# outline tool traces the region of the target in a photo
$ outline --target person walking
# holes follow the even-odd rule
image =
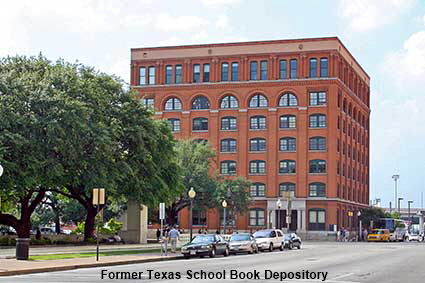
[[[157,229],[156,234],[157,242],[159,242],[161,234],[161,233],[160,229]]]
[[[173,227],[168,234],[171,245],[171,252],[174,253],[176,252],[176,248],[177,242],[179,239],[180,234],[177,229],[176,229],[174,225]]]

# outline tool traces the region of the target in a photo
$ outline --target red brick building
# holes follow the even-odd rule
[[[253,200],[246,214],[233,216],[229,224],[240,230],[253,230],[264,227],[286,227],[290,220],[290,229],[322,231],[333,229],[332,225],[356,227],[358,209],[369,204],[369,86],[370,78],[337,37],[304,39],[148,48],[136,48],[131,50],[131,85],[148,106],[154,107],[156,119],[168,119],[177,139],[206,139],[217,151],[217,170],[223,175],[241,175],[253,182],[250,192]],[[216,230],[220,225],[220,213],[216,210],[201,210],[194,210],[193,224]],[[188,210],[180,212],[179,219],[182,227],[187,228],[189,221]],[[285,191],[292,192],[290,213],[287,213],[287,199],[283,197]],[[281,210],[277,205],[277,199],[281,200]]]

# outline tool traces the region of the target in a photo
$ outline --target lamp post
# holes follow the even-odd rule
[[[227,204],[226,200],[223,200],[222,204],[223,210],[223,235],[227,234],[226,233],[226,221],[227,223],[226,219],[227,221],[226,216],[226,212]]]
[[[105,189],[103,188],[94,188],[93,191],[93,196],[92,203],[97,206],[97,214],[95,215],[99,216],[100,209],[100,205],[104,205],[105,203]],[[99,231],[99,223],[100,221],[99,220],[96,226],[96,261],[100,260],[99,259],[99,238],[100,240]]]
[[[400,177],[400,175],[392,175],[392,179],[394,180],[395,184],[395,193],[394,197],[395,201],[394,205],[396,206],[397,205],[397,181]],[[396,212],[397,208],[398,207],[395,207],[394,211],[395,210]]]
[[[358,215],[359,227],[359,240],[363,239],[362,238],[362,222],[360,218],[361,214],[360,210],[359,212],[358,210],[357,217]]]
[[[398,198],[398,212],[400,215],[400,201],[401,201],[405,198],[400,198],[402,197]]]
[[[415,201],[409,200],[408,203],[408,216],[410,224],[409,225],[409,230],[410,232],[410,228],[412,224],[411,213],[410,215],[410,210],[411,204]]]
[[[278,222],[276,226],[277,229],[281,229],[280,224],[281,224],[280,217],[280,211],[282,204],[280,199],[279,198],[276,202],[276,205],[278,209],[278,213],[277,222]]]
[[[192,239],[192,214],[193,204],[193,200],[195,197],[196,196],[196,192],[193,187],[191,187],[188,193],[188,195],[190,199],[190,236],[189,243]]]
[[[4,170],[1,164],[0,165],[0,178],[2,175]],[[2,212],[1,207],[2,209],[2,200],[0,195],[0,214]]]

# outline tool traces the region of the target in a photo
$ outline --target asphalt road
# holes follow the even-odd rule
[[[306,243],[301,250],[265,252],[257,255],[240,255],[224,258],[220,256],[213,258],[195,259],[127,265],[38,274],[0,278],[0,282],[63,282],[159,282],[163,283],[170,282],[176,283],[181,282],[307,282],[322,282],[323,275],[317,280],[308,279],[300,280],[280,280],[280,275],[285,271],[287,276],[291,272],[298,272],[305,277],[308,270],[310,277],[312,272],[327,272],[326,282],[340,283],[344,282],[403,283],[422,283],[425,279],[425,243]],[[187,270],[194,272],[202,270],[209,272],[226,272],[226,279],[188,279]],[[252,280],[244,279],[229,279],[232,269],[243,273],[258,271],[261,278]],[[165,272],[168,277],[172,272],[175,276],[179,271],[182,279],[148,279],[148,270],[153,270],[160,273]],[[108,280],[108,275],[120,276],[115,272],[136,272],[140,279],[130,280]],[[276,273],[277,279],[265,279],[266,269]],[[105,270],[106,277],[101,279],[101,270]]]

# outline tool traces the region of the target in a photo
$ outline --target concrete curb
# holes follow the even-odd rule
[[[63,266],[49,267],[43,267],[39,268],[18,270],[4,271],[0,271],[0,277],[18,275],[22,275],[36,273],[40,273],[60,271],[72,270],[76,269],[89,268],[109,266],[123,265],[130,264],[135,264],[152,262],[167,261],[171,260],[182,259],[182,256],[171,256],[173,257],[155,258],[149,259],[132,260],[128,260],[112,262],[104,262],[84,264],[79,264]]]

